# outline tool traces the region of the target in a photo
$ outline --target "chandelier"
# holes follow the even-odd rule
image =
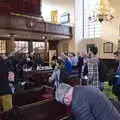
[[[98,4],[97,6],[92,12],[92,14],[87,18],[91,21],[98,21],[102,23],[104,21],[110,21],[114,18],[113,13],[114,10],[113,9],[108,2],[109,1],[104,0],[100,0],[99,6]]]

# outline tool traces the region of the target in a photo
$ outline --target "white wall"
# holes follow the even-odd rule
[[[119,13],[120,9],[120,6],[119,8],[120,4],[120,0],[109,0],[110,3],[114,10],[114,14],[112,15],[114,15],[114,19],[110,22],[103,23],[102,26],[101,37],[104,41],[108,41],[113,42],[113,47],[114,51],[116,51],[118,47],[118,41],[120,38],[119,32],[120,18],[120,11]],[[102,57],[108,57],[108,58],[112,55],[110,54],[103,54]]]
[[[83,13],[81,9],[82,7],[82,0],[47,0],[43,0],[42,3],[42,14],[45,20],[50,21],[50,11],[54,10],[58,10],[58,20],[59,22],[60,15],[65,12],[69,12],[71,15],[71,24],[74,24],[75,22],[75,39],[73,36],[73,40],[62,41],[59,47],[61,47],[61,46],[64,42],[68,42],[69,44],[69,50],[72,51],[76,51],[76,52],[80,51],[81,53],[85,51],[87,43],[88,44],[96,44],[99,48],[99,56],[102,58],[112,58],[113,56],[113,54],[111,53],[104,53],[103,50],[103,46],[105,42],[113,42],[113,46],[114,52],[117,48],[117,43],[120,38],[119,31],[120,18],[120,14],[119,13],[120,9],[119,4],[120,6],[120,0],[109,0],[110,4],[111,4],[115,11],[114,12],[114,19],[110,22],[103,22],[101,25],[101,38],[92,40],[83,40],[82,35],[82,28],[81,26],[83,21],[82,21],[81,17]],[[75,11],[75,15],[74,13]]]
[[[70,21],[72,22],[70,22],[73,26],[74,22],[74,0],[42,0],[42,15],[46,21],[50,22],[51,18],[50,13],[52,10],[57,10],[58,12],[58,22],[60,22],[60,18],[61,14],[65,13],[63,12],[70,13]]]
[[[75,0],[75,50],[76,52],[80,52],[82,47],[81,44],[80,44],[83,38],[83,26],[82,28],[83,24],[83,18],[82,20],[83,12],[83,0]]]
[[[42,0],[42,15],[45,20],[46,21],[50,22],[51,20],[51,14],[50,14],[52,10],[57,10],[58,12],[58,23],[60,22],[60,18],[61,14],[65,13],[63,12],[70,13],[70,24],[68,24],[73,26],[73,38],[68,40],[60,40],[58,47],[58,52],[60,55],[63,51],[63,44],[68,43],[68,47],[69,51],[75,51],[75,45],[74,30],[74,11],[75,13],[74,8],[74,0]]]
[[[98,55],[102,58],[114,58],[113,53],[104,53],[103,48],[105,47],[103,46],[105,42],[113,42],[113,51],[116,51],[118,44],[117,45],[118,40],[120,40],[119,30],[120,20],[120,12],[119,14],[120,8],[120,0],[109,0],[110,3],[114,10],[114,19],[110,22],[105,22],[101,23],[101,37],[99,39],[89,40],[82,40],[82,39],[79,32],[80,30],[80,15],[78,16],[76,12],[75,16],[76,15],[79,17],[74,17],[77,19],[75,19],[76,27],[75,25],[76,29],[76,33],[75,33],[77,37],[75,39],[76,43],[77,44],[75,45],[80,47],[76,47],[76,50],[81,52],[81,53],[85,51],[87,43],[88,44],[95,44],[97,45],[99,49],[99,53]],[[81,2],[79,0],[75,0],[76,3],[74,4],[78,6],[78,7],[74,9],[77,11],[79,11],[77,10],[81,8],[77,5]]]

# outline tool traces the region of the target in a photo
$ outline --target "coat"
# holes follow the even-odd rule
[[[75,88],[74,86],[72,101],[71,108],[72,106],[72,113],[75,118],[75,120],[120,120],[120,115],[109,99],[101,92],[100,91],[99,89],[88,86],[87,87],[85,86],[76,86]]]

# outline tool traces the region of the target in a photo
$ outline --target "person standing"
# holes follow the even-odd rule
[[[12,109],[12,93],[11,89],[9,85],[9,80],[14,80],[14,76],[11,71],[10,71],[8,66],[5,61],[1,58],[0,61],[0,112],[4,112],[9,110]]]
[[[97,53],[98,53],[98,49],[97,46],[91,46],[89,49],[88,54],[89,58],[87,63],[88,71],[88,75],[89,85],[93,85],[91,86],[98,88],[102,91],[104,90],[104,82],[106,78],[106,75],[108,71],[108,69],[104,62],[98,58]]]
[[[63,53],[61,56],[64,62],[64,65],[69,75],[72,73],[72,63],[69,57],[67,56]]]
[[[88,75],[89,85],[93,86],[94,87],[99,88],[99,70],[98,72],[99,68],[98,69],[99,60],[97,56],[98,50],[99,49],[95,46],[91,46],[89,49],[88,54],[89,58],[87,63],[88,71]]]
[[[53,87],[56,88],[58,87],[61,82],[68,83],[69,81],[69,76],[67,71],[64,65],[64,61],[60,59],[58,59],[57,62],[57,64],[52,74],[49,78],[49,82],[52,83],[53,83]]]

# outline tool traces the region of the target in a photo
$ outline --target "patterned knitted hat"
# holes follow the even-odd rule
[[[72,86],[69,85],[64,83],[61,83],[58,87],[55,92],[55,97],[58,102],[64,103],[64,97],[65,95]]]

